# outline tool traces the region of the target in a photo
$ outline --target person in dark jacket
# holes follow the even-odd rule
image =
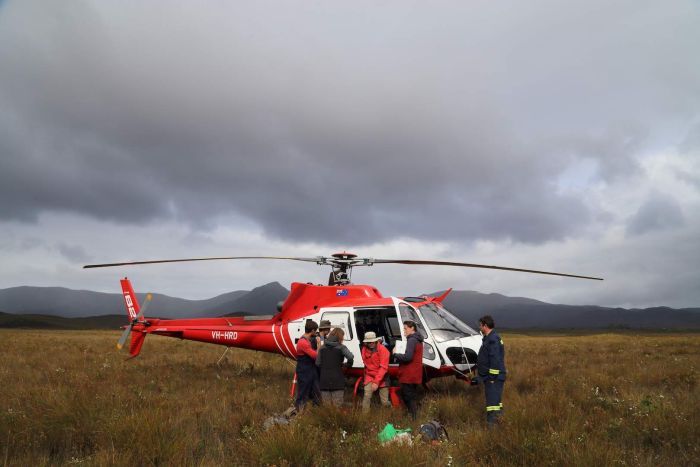
[[[318,330],[316,334],[317,338],[311,340],[312,348],[317,351],[322,347],[327,336],[331,330],[331,324],[329,320],[321,320],[319,324]],[[317,371],[319,372],[319,376],[316,380],[313,390],[314,392],[314,396],[319,400],[323,399],[322,398],[321,390],[319,386],[320,376],[320,368],[317,367]]]
[[[495,426],[502,412],[503,406],[501,402],[504,384],[506,378],[505,357],[505,351],[503,342],[494,329],[495,325],[492,316],[486,315],[479,319],[480,330],[483,335],[482,344],[479,351],[477,359],[477,367],[479,378],[484,384],[485,391],[487,424],[491,427]]]
[[[326,337],[323,345],[317,353],[316,364],[320,370],[320,387],[322,402],[339,407],[343,405],[344,399],[345,377],[342,371],[344,359],[347,367],[351,367],[354,359],[352,352],[342,343],[344,338],[344,331],[339,328],[334,328]]]
[[[319,396],[315,388],[318,388],[318,372],[315,363],[317,353],[312,342],[318,346],[318,337],[315,336],[318,328],[318,324],[311,320],[307,320],[304,335],[298,340],[296,348],[296,355],[297,363],[296,368],[297,390],[297,395],[295,401],[296,410],[302,409],[310,398],[315,406],[320,404]]]
[[[415,322],[408,320],[403,322],[404,332],[407,337],[405,354],[397,353],[394,347],[394,355],[399,364],[399,370],[398,374],[399,378],[401,397],[411,417],[415,420],[417,416],[416,397],[417,399],[417,388],[418,384],[422,384],[423,374],[422,356],[423,354],[423,339],[419,332],[417,332],[417,327]]]

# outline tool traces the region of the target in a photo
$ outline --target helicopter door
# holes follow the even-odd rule
[[[423,338],[423,364],[436,368],[440,368],[440,359],[435,347],[434,341],[432,337],[428,332],[425,324],[414,308],[410,305],[394,297],[392,298],[401,318],[401,322],[408,320],[414,321],[417,325],[417,332],[419,332]],[[403,330],[403,326],[401,326],[402,339],[406,342]]]
[[[354,313],[355,327],[359,341],[361,342],[367,332],[374,332],[376,336],[381,339],[380,343],[388,349],[391,354],[396,342],[402,342],[403,337],[401,331],[402,327],[398,318],[395,306],[386,305],[388,306],[375,306],[359,307],[355,308]],[[399,365],[392,356],[390,359],[390,366]]]
[[[329,320],[332,328],[341,328],[344,332],[344,339],[343,343],[353,354],[354,358],[353,367],[362,367],[362,360],[360,352],[358,337],[355,334],[351,322],[351,316],[349,310],[322,310],[321,320]]]

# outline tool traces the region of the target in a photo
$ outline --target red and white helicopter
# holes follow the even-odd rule
[[[125,277],[121,282],[125,304],[130,322],[119,340],[117,348],[121,348],[131,333],[129,352],[132,358],[139,355],[146,336],[151,334],[280,354],[294,360],[296,343],[303,333],[306,321],[311,319],[317,322],[325,320],[345,331],[344,343],[355,356],[353,367],[346,370],[347,376],[360,376],[364,370],[359,348],[365,332],[372,331],[382,338],[385,345],[391,350],[397,342],[404,340],[402,321],[413,320],[424,339],[423,361],[425,380],[441,376],[453,375],[468,380],[482,342],[479,333],[449,312],[441,303],[452,289],[437,297],[385,297],[374,286],[351,284],[352,267],[381,264],[434,265],[492,269],[597,280],[602,278],[479,264],[440,261],[358,258],[355,254],[344,252],[325,257],[321,256],[312,258],[247,256],[243,257],[219,257],[142,261],[87,265],[83,268],[94,268],[165,263],[220,260],[287,260],[309,262],[332,267],[327,286],[308,283],[292,283],[289,295],[279,306],[276,314],[268,316],[221,317],[188,319],[165,319],[144,317],[144,312],[150,300],[150,293],[143,306],[139,305],[130,281]],[[395,376],[399,366],[391,362],[389,373]]]

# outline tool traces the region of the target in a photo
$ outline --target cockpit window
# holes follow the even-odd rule
[[[427,325],[430,329],[436,342],[441,342],[471,335],[479,334],[475,330],[470,327],[457,318],[439,304],[433,302],[421,306],[419,310]]]
[[[415,322],[417,326],[417,329],[421,336],[425,339],[429,336],[428,335],[422,324],[421,320],[419,319],[418,315],[415,310],[410,306],[401,302],[399,305],[399,309],[402,321],[402,322],[408,320]]]

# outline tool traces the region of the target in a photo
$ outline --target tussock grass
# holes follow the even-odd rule
[[[223,348],[167,338],[149,337],[139,358],[128,361],[113,348],[120,333],[104,331],[35,331],[1,330],[0,337],[0,457],[4,465],[378,465],[700,465],[700,403],[698,395],[698,370],[700,366],[700,336],[696,334],[598,334],[567,336],[505,334],[509,375],[504,394],[504,423],[495,432],[485,429],[482,390],[450,378],[433,381],[422,402],[420,421],[437,418],[449,429],[450,441],[434,447],[418,442],[411,446],[380,446],[375,437],[387,421],[417,431],[419,424],[408,419],[403,412],[379,408],[365,416],[351,406],[341,409],[310,408],[292,424],[263,430],[264,419],[290,406],[289,389],[294,367],[281,357],[232,348],[217,367]]]

